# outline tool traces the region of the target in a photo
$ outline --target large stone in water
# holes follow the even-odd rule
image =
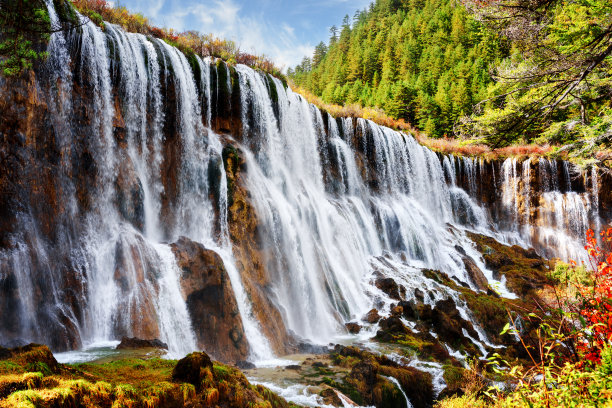
[[[385,293],[391,298],[395,300],[401,300],[405,295],[405,289],[401,286],[396,283],[394,279],[390,278],[384,278],[380,277],[375,282],[375,286],[379,289]]]
[[[173,253],[182,272],[180,281],[183,295],[187,305],[199,347],[207,351],[216,359],[226,362],[235,362],[247,359],[248,346],[233,289],[222,259],[217,253],[182,236],[177,242],[171,245]]]
[[[117,345],[116,349],[138,349],[147,348],[168,349],[168,345],[158,339],[144,339],[123,337],[119,345]]]
[[[366,315],[363,320],[368,323],[373,324],[378,322],[381,318],[381,317],[376,309],[371,309]]]

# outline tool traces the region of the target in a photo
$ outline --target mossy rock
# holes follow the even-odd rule
[[[525,249],[517,245],[511,246],[505,245],[498,242],[493,238],[479,234],[468,232],[468,237],[475,243],[478,250],[483,256],[486,266],[494,272],[498,277],[505,276],[508,288],[519,296],[523,297],[547,285],[555,284],[548,274],[547,261],[538,256],[534,249]]]
[[[206,369],[213,369],[213,364],[209,356],[203,352],[195,352],[189,354],[177,363],[172,373],[172,380],[179,382],[184,382],[192,384],[197,388],[201,386],[202,382],[206,377]]]

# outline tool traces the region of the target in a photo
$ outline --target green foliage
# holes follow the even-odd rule
[[[495,35],[487,31],[467,13],[465,8],[450,0],[378,0],[368,9],[355,15],[352,26],[346,17],[340,30],[333,30],[329,45],[319,43],[312,58],[305,58],[302,63],[288,73],[295,84],[312,92],[325,102],[343,105],[356,103],[362,106],[377,107],[395,119],[403,119],[434,136],[451,135],[456,118],[471,112],[471,106],[486,95],[490,77],[487,70],[490,64],[497,62],[505,55],[505,51]]]
[[[475,109],[473,116],[464,118],[458,132],[468,136],[476,135],[487,139],[489,146],[500,147],[517,142],[531,142],[560,144],[577,143],[582,152],[595,151],[604,145],[609,147],[612,134],[610,96],[612,89],[612,3],[604,0],[518,0],[485,3],[475,0],[465,0],[474,4],[472,8],[495,31],[508,34],[512,47],[511,56],[497,66],[494,75],[495,82],[487,89],[485,101]]]
[[[589,285],[593,283],[593,275],[588,271],[584,265],[575,266],[575,267],[563,262],[558,262],[553,270],[549,274],[550,277],[556,281],[563,284],[570,284]]]
[[[47,376],[52,374],[51,370],[46,363],[37,361],[39,362],[36,362],[30,363],[26,365],[26,370],[30,372],[38,372],[42,374],[43,375]]]
[[[51,31],[50,19],[45,4],[42,0],[0,0],[0,72],[7,77],[17,76],[31,69],[35,61],[47,58],[47,53],[42,50],[45,43],[49,40]]]

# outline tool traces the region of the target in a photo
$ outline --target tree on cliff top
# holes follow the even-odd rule
[[[612,92],[612,4],[607,0],[513,0],[501,1],[466,0],[469,9],[493,31],[500,33],[510,40],[513,48],[510,57],[498,66],[494,74],[495,83],[487,99],[479,104],[473,117],[464,119],[463,132],[468,135],[479,134],[486,137],[491,145],[502,146],[519,139],[529,142],[540,136],[540,141],[564,143],[591,136],[600,142],[610,138],[612,125],[610,99]]]
[[[43,0],[0,0],[0,70],[4,76],[16,76],[27,70],[31,69],[33,62],[46,57],[46,52],[39,50],[40,44],[48,41],[51,30],[50,18]]]

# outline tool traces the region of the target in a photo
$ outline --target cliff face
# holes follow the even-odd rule
[[[374,306],[386,308],[391,303],[373,282],[379,278],[397,281],[410,296],[430,284],[415,271],[421,268],[439,269],[476,290],[497,281],[464,231],[473,229],[503,241],[535,247],[543,256],[576,257],[586,228],[603,226],[612,216],[612,180],[597,172],[580,172],[567,163],[543,160],[490,162],[436,155],[409,137],[358,118],[334,118],[307,103],[276,79],[244,67],[187,56],[162,41],[124,32],[108,23],[105,33],[90,23],[71,34],[57,33],[51,38],[49,60],[28,77],[9,81],[0,77],[0,158],[3,170],[0,174],[0,337],[3,343],[45,342],[57,351],[122,337],[161,338],[175,354],[201,349],[226,362],[260,358],[297,350],[303,340],[324,344],[345,331],[343,323],[361,317]]]

